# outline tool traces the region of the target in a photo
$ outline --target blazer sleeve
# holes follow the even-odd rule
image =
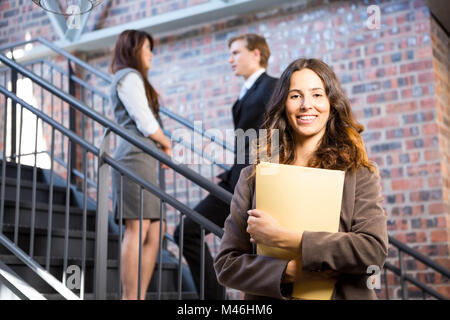
[[[350,232],[316,232],[304,231],[301,245],[302,269],[308,271],[322,271],[331,270],[351,274],[367,274],[367,267],[371,265],[383,266],[386,258],[388,249],[387,220],[382,206],[383,198],[378,174],[370,171],[365,167],[359,169],[356,174],[355,197],[354,209]]]
[[[241,171],[241,174],[235,189],[231,204],[231,211],[224,225],[224,234],[221,241],[219,251],[214,261],[214,265],[219,283],[227,287],[234,288],[253,295],[263,296],[281,299],[285,299],[281,292],[281,281],[288,261],[261,256],[253,253],[252,246],[249,235],[246,231],[247,225],[247,211],[251,209],[253,193],[249,184],[248,178],[253,166],[249,166]]]

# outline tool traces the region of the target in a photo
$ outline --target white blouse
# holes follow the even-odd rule
[[[145,92],[144,82],[139,75],[134,72],[130,72],[118,82],[117,87],[118,95],[123,104],[130,116],[135,122],[139,131],[146,137],[158,131],[159,125],[149,105]]]

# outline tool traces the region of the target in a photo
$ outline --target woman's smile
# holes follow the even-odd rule
[[[297,121],[298,125],[306,125],[311,124],[316,120],[318,116],[316,115],[298,115],[300,116],[296,116]]]

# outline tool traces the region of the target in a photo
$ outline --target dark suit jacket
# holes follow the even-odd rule
[[[269,101],[278,79],[270,76],[264,72],[255,82],[251,88],[246,93],[242,99],[235,102],[232,108],[233,120],[235,129],[243,129],[244,131],[251,129],[258,131],[262,124],[264,114],[267,109]],[[240,171],[249,164],[248,161],[249,158],[248,154],[249,142],[246,141],[245,146],[245,150],[236,150],[236,142],[235,145],[235,157],[234,164],[229,171],[224,172],[218,176],[229,187],[228,189],[232,192],[239,178]],[[237,164],[237,152],[245,152],[245,157],[246,163],[241,164]]]
[[[387,219],[382,206],[383,198],[378,174],[372,172],[363,166],[355,172],[346,172],[340,218],[339,233],[304,231],[301,245],[301,262],[303,270],[313,272],[331,272],[338,278],[332,299],[377,299],[375,292],[367,287],[367,267],[376,264],[382,271],[388,250]],[[255,207],[254,179],[248,179],[254,166],[247,166],[241,173],[231,204],[231,212],[224,225],[224,233],[214,266],[220,284],[243,291],[246,299],[285,299],[290,297],[282,294],[282,281],[287,261],[255,254],[249,235],[246,231],[248,215],[247,211]]]

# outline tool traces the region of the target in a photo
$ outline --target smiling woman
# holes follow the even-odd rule
[[[243,169],[235,189],[231,205],[231,212],[225,223],[224,235],[214,263],[219,283],[245,292],[247,299],[275,298],[284,299],[291,297],[292,283],[300,279],[301,271],[310,272],[310,277],[335,278],[336,282],[332,299],[377,299],[372,287],[367,285],[367,269],[374,266],[381,269],[386,258],[388,242],[386,220],[382,204],[383,200],[376,165],[369,162],[360,134],[364,128],[355,120],[348,101],[333,70],[322,61],[315,59],[298,59],[291,63],[281,76],[270,101],[263,128],[267,130],[269,139],[257,146],[257,154],[265,154],[264,149],[271,150],[271,138],[277,131],[280,138],[278,154],[271,154],[269,160],[277,159],[283,164],[345,171],[344,187],[338,232],[321,232],[304,230],[289,230],[283,227],[269,213],[255,208],[255,166],[249,166]],[[299,258],[288,261],[256,254],[253,244],[260,244],[294,252]]]

